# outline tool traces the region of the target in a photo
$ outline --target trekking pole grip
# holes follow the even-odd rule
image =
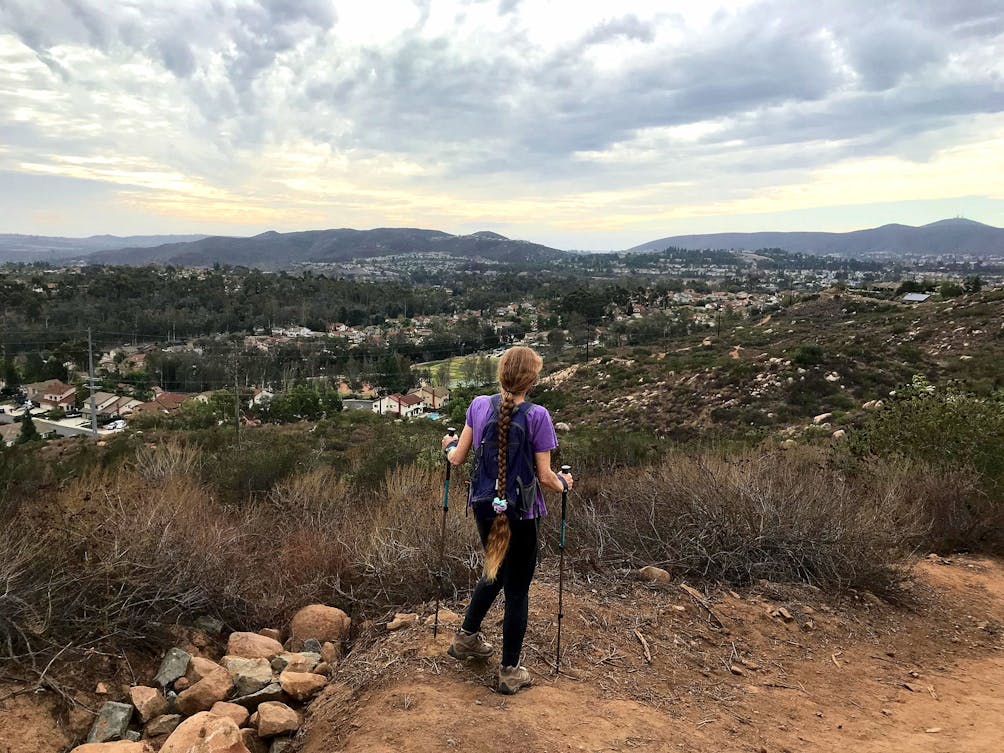
[[[446,456],[446,480],[448,481],[451,475],[452,465],[449,460],[448,456],[450,447],[449,447],[443,452]],[[456,429],[452,427],[447,429],[448,436],[452,437],[456,437]]]

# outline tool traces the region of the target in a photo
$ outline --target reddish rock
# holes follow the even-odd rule
[[[326,662],[322,662],[314,668],[314,673],[319,675],[328,676],[330,673],[331,669],[330,665]]]
[[[165,714],[168,709],[168,703],[165,697],[156,689],[143,686],[134,686],[129,689],[129,698],[139,716],[141,721],[145,723],[157,716]]]
[[[224,670],[220,673],[214,673],[193,684],[190,688],[179,694],[176,700],[176,706],[179,712],[187,716],[210,710],[214,704],[227,698],[232,688],[232,681],[228,673]]]
[[[189,683],[189,687],[211,675],[221,673],[227,673],[226,669],[215,662],[205,658],[193,656],[191,659],[185,674],[185,678]],[[175,687],[177,690],[177,683]]]
[[[227,655],[245,658],[263,658],[268,659],[283,652],[283,646],[276,640],[256,633],[242,632],[235,632],[230,635],[227,646]]]
[[[281,641],[281,633],[278,629],[270,628],[266,628],[258,631],[259,635],[266,637],[271,638],[277,641]]]
[[[331,665],[336,664],[339,660],[341,656],[341,647],[337,644],[329,641],[323,643],[321,655],[322,661]]]
[[[260,705],[257,712],[258,718],[257,728],[259,737],[266,738],[289,732],[295,732],[299,726],[299,718],[297,713],[287,705],[280,702],[268,702]]]
[[[247,721],[249,716],[248,710],[239,705],[222,701],[214,704],[209,712],[218,716],[224,716],[232,719],[238,727],[242,727]]]
[[[147,742],[115,741],[117,742],[95,743],[85,744],[72,749],[71,753],[153,753],[153,749]]]
[[[279,678],[280,685],[285,693],[298,701],[303,701],[313,696],[327,684],[327,678],[320,674],[301,672],[287,671],[282,672]]]
[[[168,738],[159,753],[250,753],[244,744],[238,727],[231,719],[204,712],[195,715],[183,722]]]
[[[315,604],[305,607],[296,613],[291,622],[290,627],[291,642],[293,650],[302,650],[304,640],[312,638],[322,642],[330,642],[339,644],[347,638],[351,622],[347,614],[340,609],[320,604]]]
[[[192,684],[190,680],[186,677],[182,677],[175,681],[173,688],[177,692],[181,692],[189,688]]]

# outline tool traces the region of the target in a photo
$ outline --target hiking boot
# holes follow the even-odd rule
[[[493,646],[485,640],[480,632],[470,634],[461,630],[456,632],[447,653],[458,660],[475,659],[487,659],[493,654]]]
[[[501,666],[499,670],[498,688],[498,692],[508,695],[513,695],[523,688],[531,685],[531,680],[529,672],[522,666],[509,667]]]

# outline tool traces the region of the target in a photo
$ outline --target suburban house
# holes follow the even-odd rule
[[[424,407],[421,398],[415,395],[401,395],[396,393],[377,400],[373,405],[373,411],[380,414],[389,415],[394,415],[402,417],[411,417],[422,413]]]
[[[143,403],[131,397],[125,397],[106,392],[98,392],[93,395],[96,415],[122,416],[130,413]],[[89,398],[84,401],[82,412],[84,416],[89,418],[91,414],[91,399]]]
[[[155,394],[151,401],[135,406],[134,411],[139,412],[154,412],[171,413],[180,409],[183,403],[193,397],[191,394],[159,391],[155,390]]]
[[[448,388],[444,387],[435,387],[424,385],[423,386],[413,390],[407,394],[417,396],[422,402],[425,410],[437,410],[443,407],[449,400],[450,393]]]
[[[274,398],[274,393],[270,390],[266,388],[254,388],[250,402],[250,407],[259,407],[268,403]]]
[[[76,388],[66,384],[56,378],[42,382],[29,384],[24,386],[28,399],[42,408],[47,409],[66,408],[71,406],[75,403]]]

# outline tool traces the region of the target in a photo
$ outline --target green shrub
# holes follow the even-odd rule
[[[814,344],[804,344],[791,349],[789,352],[789,356],[793,363],[803,367],[817,365],[823,363],[824,359],[824,352],[821,346],[813,343]]]

